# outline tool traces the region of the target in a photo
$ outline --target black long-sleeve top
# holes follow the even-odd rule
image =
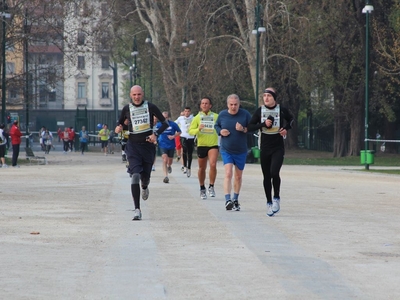
[[[272,149],[284,147],[283,137],[279,133],[273,134],[264,134],[260,132],[260,139],[261,137],[260,146],[261,150],[272,150]],[[289,110],[281,106],[280,107],[280,127],[287,130],[291,129],[294,119],[292,115]],[[261,107],[259,107],[254,113],[247,127],[249,131],[254,131],[262,129],[264,127],[266,127],[265,122],[261,122]],[[276,106],[272,107],[267,109],[274,109]]]
[[[166,120],[157,106],[152,103],[148,102],[149,113],[150,121],[150,126],[149,130],[140,133],[134,134],[129,134],[129,140],[138,143],[142,143],[146,142],[146,138],[153,133],[153,128],[155,124],[153,122],[154,116],[162,123],[161,127],[156,131],[156,135],[161,134],[164,130],[168,128],[169,125]],[[130,113],[129,104],[123,107],[118,123],[124,127],[125,127],[124,122],[126,119],[129,120],[128,128],[129,132],[133,132],[131,121]],[[140,105],[136,105],[132,103],[131,104],[137,107],[143,106],[144,100]]]

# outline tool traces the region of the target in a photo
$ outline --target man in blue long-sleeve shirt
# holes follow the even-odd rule
[[[225,204],[226,210],[240,210],[240,205],[238,201],[239,194],[242,182],[242,177],[247,155],[247,125],[251,118],[250,113],[240,107],[240,100],[237,94],[232,94],[227,97],[227,105],[228,109],[220,112],[215,127],[217,133],[221,136],[220,151],[223,160],[225,172],[224,182]],[[233,170],[233,166],[235,166],[233,188],[234,193],[232,199],[231,197]]]

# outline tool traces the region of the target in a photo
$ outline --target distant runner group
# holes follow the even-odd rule
[[[212,99],[204,96],[199,103],[200,112],[195,116],[191,115],[191,107],[186,107],[179,118],[174,122],[170,120],[168,112],[161,112],[157,106],[145,100],[143,89],[136,84],[130,91],[131,103],[123,107],[118,123],[115,129],[115,134],[123,133],[124,137],[123,151],[127,161],[127,171],[131,178],[131,192],[135,208],[133,220],[142,220],[142,214],[140,203],[140,194],[143,200],[147,200],[149,196],[149,190],[150,178],[155,159],[157,142],[162,154],[164,178],[163,182],[168,184],[177,140],[182,148],[182,172],[190,178],[192,166],[192,154],[197,143],[198,171],[198,178],[200,189],[200,198],[204,200],[216,196],[214,184],[216,180],[218,155],[221,155],[225,170],[223,186],[226,210],[240,211],[239,195],[241,189],[243,172],[245,165],[248,151],[247,144],[247,132],[259,132],[260,163],[263,176],[263,185],[267,203],[267,215],[272,216],[280,211],[280,171],[284,157],[284,140],[292,126],[294,119],[288,109],[281,106],[277,103],[277,94],[275,89],[270,87],[264,90],[263,97],[264,105],[257,108],[253,115],[241,107],[238,95],[232,94],[227,97],[227,108],[219,113],[212,111]],[[209,182],[207,189],[205,182],[206,178],[207,164],[209,168],[208,178]]]

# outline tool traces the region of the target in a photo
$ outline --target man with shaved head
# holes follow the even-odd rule
[[[140,207],[140,183],[142,190],[142,199],[147,201],[149,194],[148,186],[150,182],[150,177],[156,152],[156,148],[155,144],[157,140],[158,135],[170,126],[157,106],[145,100],[144,99],[144,93],[142,87],[138,85],[134,85],[130,91],[130,97],[132,102],[124,106],[114,132],[117,134],[123,130],[124,123],[128,123],[129,137],[125,149],[126,154],[129,165],[127,171],[130,175],[131,179],[131,193],[133,198],[135,210],[133,220],[141,220],[142,214]],[[163,124],[155,131],[153,131],[154,121],[154,116]]]

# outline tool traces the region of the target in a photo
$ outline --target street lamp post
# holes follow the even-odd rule
[[[182,109],[184,109],[187,105],[187,101],[188,81],[188,77],[189,61],[188,57],[185,54],[184,69],[184,84],[182,96]],[[187,34],[186,38],[183,43],[182,41],[182,46],[183,48],[187,48],[188,46],[193,45],[195,44],[195,40],[193,38],[189,39],[190,29],[190,25],[191,25],[189,21],[187,21]],[[186,41],[189,40],[188,42]]]
[[[6,124],[6,18],[10,18],[11,16],[8,12],[7,14],[8,8],[7,4],[5,0],[3,0],[2,3],[2,10],[1,14],[2,20],[2,123]]]
[[[136,85],[137,73],[137,57],[139,53],[138,51],[136,39],[136,35],[135,34],[133,42],[133,46],[132,50],[131,55],[134,59],[134,63],[133,63],[131,71],[133,71],[133,85]],[[132,84],[131,85],[132,87]]]
[[[260,34],[266,31],[265,27],[262,26],[262,21],[261,23],[260,15],[262,7],[258,0],[257,2],[257,6],[255,8],[255,20],[254,29],[252,30],[252,34],[256,35],[256,75],[255,102],[256,109],[259,105],[259,80],[260,58]]]
[[[133,78],[132,74],[133,70],[133,66],[129,66],[130,80],[130,87],[134,86],[133,85]]]
[[[150,35],[146,38],[145,42],[150,45],[150,51],[149,49],[150,57],[150,98],[149,96],[150,102],[152,102],[152,98],[153,78],[153,63],[152,46],[152,40]]]
[[[369,169],[369,165],[367,161],[367,154],[369,146],[368,145],[368,131],[369,103],[369,18],[370,14],[374,9],[372,5],[370,0],[365,0],[366,4],[362,11],[362,13],[366,13],[366,28],[365,61],[365,149],[364,153],[365,157],[365,169],[367,170]]]
[[[117,122],[119,118],[118,111],[118,67],[116,62],[115,61],[114,66],[110,65],[109,65],[110,67],[113,71],[113,90],[114,108],[115,118],[115,122]]]
[[[29,55],[28,42],[28,38],[27,34],[28,34],[30,30],[27,17],[27,11],[25,14],[25,22],[24,26],[25,38],[24,44],[25,52],[25,81],[26,79],[25,86],[25,94],[26,116],[26,145],[27,149],[30,145],[28,136],[30,135],[29,131],[29,113],[30,109],[29,88]]]

